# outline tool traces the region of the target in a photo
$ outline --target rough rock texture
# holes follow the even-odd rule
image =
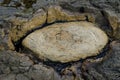
[[[10,35],[12,40],[15,42],[19,40],[28,33],[35,29],[42,27],[43,25],[47,23],[50,24],[48,23],[61,22],[59,21],[63,22],[76,21],[84,21],[88,20],[87,21],[95,23],[95,18],[92,13],[89,13],[85,12],[87,13],[72,12],[68,10],[62,9],[62,7],[55,5],[51,5],[53,6],[47,6],[45,11],[42,9],[38,9],[34,15],[29,20],[25,18],[16,17],[12,17],[12,20],[11,17],[7,19],[8,21],[12,22],[14,26],[11,31],[11,34]]]
[[[82,59],[90,56],[94,56],[100,53],[98,52],[107,44],[108,40],[107,35],[101,30],[95,27],[95,25],[91,23],[87,22],[80,21],[82,22],[74,22],[62,23],[54,24],[45,28],[38,30],[32,33],[25,38],[22,43],[23,45],[33,51],[38,57],[42,59],[45,58],[46,60],[46,58],[53,61],[68,62],[72,61],[76,61],[82,58]]]
[[[4,20],[1,20],[0,23],[0,51],[3,50],[10,49],[14,49],[15,48],[12,42],[11,41],[11,40],[9,36],[11,25],[12,24]]]
[[[74,13],[67,11],[63,10],[60,6],[49,6],[48,8],[48,12],[47,23],[51,23],[57,21],[80,21],[78,20],[85,21],[86,20],[86,16],[87,15],[78,13]]]
[[[120,57],[120,26],[120,0],[0,0],[0,80],[120,80],[120,69],[119,71],[120,65],[119,59]],[[61,14],[63,13],[67,15],[68,16],[74,16],[74,13],[78,15],[78,13],[83,16],[85,14],[86,19],[84,20],[97,24],[100,28],[106,32],[109,38],[108,48],[106,47],[98,56],[92,57],[78,61],[67,63],[62,64],[57,62],[55,63],[50,61],[46,62],[40,60],[36,57],[33,56],[29,50],[23,50],[22,46],[21,45],[21,41],[30,33],[41,27],[41,24],[39,26],[39,20],[40,22],[43,20],[41,19],[37,19],[42,12],[45,12],[47,16],[45,17],[48,17],[48,8],[51,6],[53,10],[55,8],[52,6],[58,6],[60,8]],[[45,22],[42,27],[52,24],[47,24],[47,18]],[[38,22],[37,24],[33,24],[30,22]],[[32,27],[32,28],[28,29],[30,25],[31,23]],[[10,49],[19,51],[20,52],[12,51]],[[25,31],[23,27],[27,26],[25,27],[27,27]],[[16,34],[20,33],[20,37]],[[109,44],[111,44],[111,48],[109,48]],[[10,37],[10,33],[11,31],[12,35]],[[114,39],[115,42],[111,43]],[[57,21],[56,21],[52,23],[56,23]],[[63,21],[58,21],[58,22],[62,22]],[[118,24],[118,26],[115,25]],[[34,26],[35,29],[33,29]],[[12,37],[15,36],[16,35],[16,37]],[[118,40],[118,42],[115,41]]]
[[[0,15],[0,19],[5,19],[6,18],[14,15],[21,12],[21,10],[17,10],[17,9],[13,7],[9,7],[8,9],[8,7],[4,7],[0,6],[0,12],[1,10]]]
[[[41,80],[39,79],[44,80],[61,80],[57,73],[51,68],[42,64],[33,64],[35,63],[31,60],[30,60],[28,56],[23,54],[19,54],[13,51],[1,51],[0,54],[0,66],[1,64],[0,69],[0,80]]]
[[[11,19],[8,18],[8,21],[11,21],[14,25],[14,27],[12,28],[10,36],[11,36],[12,41],[16,42],[25,36],[29,33],[36,29],[43,27],[43,25],[57,22],[61,22],[76,21],[88,21],[93,23],[97,23],[100,27],[104,28],[107,33],[119,39],[119,36],[116,36],[119,31],[117,31],[118,25],[119,27],[119,22],[118,17],[117,19],[118,14],[115,14],[115,12],[105,8],[106,9],[100,10],[90,5],[90,3],[86,2],[86,4],[82,4],[81,2],[77,1],[73,2],[73,4],[64,2],[65,1],[58,3],[60,4],[55,4],[56,2],[56,0],[54,4],[50,5],[52,4],[47,5],[46,3],[47,6],[43,6],[42,8],[36,10],[32,17],[28,20],[23,23],[22,23],[24,19],[23,17],[23,20],[21,19],[19,19],[17,23],[16,20],[17,22],[16,18],[11,20]],[[79,6],[77,5],[81,3],[82,5],[83,6]],[[110,29],[111,27],[112,29],[112,30]],[[109,25],[109,29],[108,27]],[[106,28],[107,26],[107,30]],[[85,6],[86,5],[88,6]],[[15,24],[16,23],[18,24]]]
[[[118,42],[112,42],[111,45],[111,50],[110,52],[102,63],[96,63],[98,64],[93,63],[91,64],[90,62],[88,63],[87,64],[82,72],[81,71],[81,63],[79,62],[76,63],[71,66],[67,67],[68,68],[63,69],[61,73],[62,77],[57,74],[56,71],[55,71],[51,68],[50,67],[43,64],[42,63],[36,64],[29,58],[28,57],[27,55],[23,54],[18,54],[17,52],[11,51],[1,51],[0,54],[0,80],[40,80],[38,79],[47,80],[87,80],[85,79],[90,80],[118,80],[120,79],[119,75],[120,75],[119,71],[120,63],[119,65],[120,57],[119,59],[120,51],[120,43]],[[56,65],[60,65],[58,64],[56,63]]]
[[[104,13],[105,14],[107,19],[108,19],[109,23],[109,25],[113,28],[114,32],[117,28],[118,26],[118,19],[116,14],[115,13],[108,10],[105,10]]]
[[[92,65],[92,67],[89,66],[91,65],[87,65],[86,69],[84,70],[88,72],[86,73],[84,73],[84,77],[85,75],[86,79],[91,80],[95,79],[100,80],[120,80],[120,71],[119,73],[120,69],[120,56],[119,58],[120,54],[120,42],[113,41],[111,44],[111,50],[104,59],[101,63],[99,63]]]
[[[40,9],[33,15],[33,17],[29,20],[27,20],[29,21],[25,23],[20,25],[21,26],[16,25],[13,29],[12,27],[11,34],[10,35],[13,41],[17,41],[24,36],[25,36],[26,33],[36,28],[38,28],[38,26],[42,26],[46,21],[46,12],[44,10]],[[19,25],[20,23],[22,21],[19,21]]]

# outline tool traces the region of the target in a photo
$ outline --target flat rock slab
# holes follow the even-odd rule
[[[106,34],[100,29],[94,26],[96,25],[93,24],[88,22],[82,21],[78,22],[74,22],[60,23],[56,23],[52,25],[46,27],[42,29],[40,29],[32,33],[25,38],[22,43],[24,47],[28,48],[29,49],[35,53],[40,59],[48,60],[46,59],[53,61],[58,61],[63,63],[72,61],[76,61],[80,59],[83,59],[87,57],[94,56],[100,53],[100,52],[104,47],[107,43],[108,42],[108,38]]]

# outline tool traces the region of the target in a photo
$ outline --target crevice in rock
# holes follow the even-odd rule
[[[89,21],[87,14],[85,17],[86,17],[86,21]]]
[[[22,42],[25,38],[26,37],[30,34],[37,30],[41,29],[48,26],[53,24],[56,23],[60,23],[73,22],[81,21],[82,20],[70,21],[56,21],[51,23],[47,23],[47,19],[44,25],[43,23],[43,25],[33,29],[29,31],[21,38],[17,41],[16,42],[12,41],[13,45],[14,43],[15,49],[18,53],[20,51],[22,46]]]
[[[101,14],[102,14],[106,22],[106,26],[104,30],[110,29],[108,30],[110,30],[112,34],[107,36],[112,37],[113,35],[113,29],[109,24],[109,22],[103,10],[101,10]]]
[[[110,60],[107,58],[111,56],[115,57],[114,55],[111,55],[111,53],[108,53],[112,50],[110,47],[110,43],[115,40],[115,41],[118,40],[119,42],[119,39],[115,39],[113,34],[113,28],[111,27],[107,17],[105,14],[104,9],[114,10],[115,9],[115,13],[120,12],[120,10],[117,10],[120,8],[119,4],[118,6],[119,1],[117,2],[115,1],[111,2],[110,0],[106,0],[109,2],[104,1],[104,0],[99,2],[99,0],[97,1],[92,0],[88,0],[89,4],[87,4],[86,0],[83,0],[80,2],[81,3],[76,5],[75,1],[80,1],[78,0],[72,0],[63,1],[65,0],[59,0],[64,2],[62,3],[57,3],[60,4],[62,8],[72,12],[86,13],[84,11],[88,11],[88,15],[89,13],[89,7],[93,7],[97,9],[94,13],[92,10],[92,8],[90,8],[90,12],[94,15],[92,16],[96,18],[102,18],[100,17],[99,17],[99,13],[97,13],[97,10],[100,11],[100,16],[101,16],[102,13],[103,18],[96,21],[95,21],[96,23],[98,22],[100,28],[105,31],[109,39],[109,40],[108,44],[103,48],[97,56],[92,56],[85,59],[81,59],[78,61],[71,62],[67,63],[54,62],[49,60],[45,61],[40,59],[33,54],[31,54],[32,52],[30,53],[26,51],[28,50],[23,50],[24,48],[22,44],[22,42],[28,35],[37,30],[46,27],[55,23],[64,23],[68,21],[58,21],[51,23],[48,24],[46,19],[46,23],[44,25],[40,26],[39,27],[32,30],[26,33],[25,36],[24,36],[17,41],[15,42],[12,40],[11,40],[15,47],[15,49],[18,53],[18,55],[21,54],[23,54],[29,57],[31,61],[33,61],[34,65],[33,63],[31,67],[30,65],[30,68],[34,68],[33,67],[36,63],[37,65],[40,64],[45,65],[45,67],[49,69],[50,68],[54,69],[54,71],[58,73],[62,78],[62,76],[66,76],[70,77],[70,78],[66,80],[70,80],[71,76],[75,77],[71,79],[78,80],[80,79],[76,79],[76,73],[75,75],[73,70],[72,72],[70,68],[70,72],[63,74],[62,75],[62,71],[68,69],[75,64],[75,66],[78,64],[82,65],[84,62],[90,59],[91,59],[94,61],[96,61],[102,58],[103,59],[100,63],[96,64],[96,62],[93,62],[93,65],[92,65],[88,63],[87,69],[89,70],[82,71],[82,67],[80,66],[79,66],[80,74],[77,74],[77,76],[79,76],[83,78],[83,80],[100,80],[119,79],[116,77],[120,77],[119,74],[120,71],[117,70],[117,68],[114,68],[114,65],[106,67],[105,67],[101,64],[104,63],[105,60],[108,60],[107,64],[108,63],[109,65],[109,62],[115,64],[119,66],[118,63],[113,63],[118,61],[113,59],[111,60]],[[1,6],[9,8],[13,7],[16,8],[31,8],[37,10],[36,7],[38,8],[44,4],[44,0],[41,2],[39,1],[35,7],[33,7],[32,8],[32,4],[34,4],[38,1],[35,0],[29,1],[31,0],[24,1],[25,2],[24,4],[22,0],[22,4],[21,5],[21,0],[2,0],[3,3],[0,3]],[[14,71],[11,67],[11,65],[7,64],[7,63],[11,63],[11,61],[14,61],[15,63],[14,59],[9,60],[7,55],[5,55],[5,59],[3,56],[3,60],[9,61],[6,63],[6,62],[3,61],[6,66],[6,67],[10,67],[11,71],[9,72],[11,73],[6,73],[2,72],[5,75],[1,74],[1,79],[2,79],[2,75],[3,76],[7,77],[5,78],[6,80],[9,76],[9,74],[15,74],[17,73],[13,73],[17,70],[20,70],[18,69],[14,69]],[[2,28],[6,30],[11,30],[7,27],[10,25],[7,25],[4,23],[6,27],[5,27],[1,25],[0,24],[0,28]],[[27,76],[28,71],[26,71],[26,77],[28,77],[29,78],[25,80],[36,80],[35,78],[31,78]],[[87,14],[86,17],[86,21],[91,22],[89,21],[89,17]],[[16,74],[23,74],[24,76],[24,73],[20,71],[20,72]],[[5,36],[6,38],[8,34],[10,33],[6,32],[8,33],[5,33]],[[116,52],[120,52],[115,50],[113,53],[113,54],[117,54],[115,53]],[[9,58],[13,57],[18,58],[15,56],[11,55]],[[17,15],[19,18],[21,14],[20,14],[14,14]],[[6,46],[8,45],[3,43],[3,42],[0,44],[4,44],[5,47]],[[17,80],[17,75],[15,75],[15,80]],[[97,73],[98,76],[95,76],[93,75]],[[12,3],[13,1],[12,5],[14,5],[15,6],[11,6],[11,1]],[[118,31],[117,36],[118,36],[120,31]],[[42,75],[41,74],[40,75],[37,71],[38,76]],[[0,39],[3,41],[7,39],[2,40],[3,38]],[[33,73],[33,76],[37,75]],[[77,22],[75,21],[69,21],[72,22]],[[17,2],[16,5],[14,2]],[[8,48],[4,49],[7,50],[8,50]],[[92,66],[93,69],[91,69],[91,66]],[[103,65],[107,65],[106,63]],[[34,14],[35,12],[31,13]],[[47,0],[49,2],[51,1],[49,0],[49,1]],[[26,3],[27,1],[29,3]],[[114,44],[115,46],[117,45],[115,44]],[[117,56],[116,58],[116,59],[118,58]],[[114,62],[111,61],[114,60]],[[17,65],[16,62],[15,65]],[[118,75],[116,73],[117,71]],[[68,2],[71,1],[70,3]],[[4,54],[6,53],[5,51]],[[1,59],[2,61],[2,56]],[[95,71],[96,73],[93,72]],[[108,74],[110,75],[105,75]],[[57,0],[53,0],[55,1]],[[87,6],[87,10],[86,8]],[[114,9],[112,9],[113,7]],[[28,51],[30,51],[29,49]],[[13,53],[12,51],[11,53]],[[0,63],[2,64],[4,63]],[[4,65],[0,65],[2,66]],[[105,70],[106,68],[106,72]],[[45,73],[47,73],[46,71]],[[56,79],[58,79],[57,77]],[[81,78],[80,80],[82,80]],[[52,4],[53,6],[53,3]],[[78,5],[80,6],[77,6]],[[82,6],[84,7],[81,7]],[[85,10],[84,9],[85,7]],[[26,17],[26,14],[25,15]],[[103,24],[100,24],[101,23]],[[102,25],[104,26],[101,26]],[[32,71],[31,72],[32,74]],[[0,72],[1,73],[1,71]]]
[[[55,23],[59,23],[72,22],[76,22],[80,20],[72,21],[56,21],[52,23],[47,24],[49,23],[47,23],[47,18],[46,21],[43,25],[36,28],[26,33],[25,36],[24,36],[17,41],[16,42],[12,41],[15,47],[15,50],[18,52],[24,52],[22,53],[28,54],[29,57],[34,63],[35,64],[43,63],[44,64],[51,67],[57,72],[61,75],[62,75],[61,72],[61,71],[67,67],[71,66],[73,63],[82,63],[87,59],[96,59],[104,57],[109,49],[108,47],[110,46],[108,46],[109,42],[105,47],[102,51],[101,51],[99,55],[95,56],[88,57],[85,59],[81,59],[77,61],[70,62],[66,63],[54,62],[49,60],[47,61],[41,60],[34,55],[32,54],[26,53],[26,50],[25,53],[23,49],[24,47],[22,45],[22,41],[30,34],[35,31],[39,29],[41,29],[48,26],[54,24]],[[84,7],[81,7],[80,12],[84,13]],[[86,21],[88,21],[89,23],[88,16],[86,16],[86,17]],[[30,56],[31,54],[32,56],[33,57]],[[47,15],[48,17],[48,14]],[[83,77],[84,79],[84,76]]]
[[[80,12],[82,13],[86,12],[84,10],[84,7],[80,7]]]
[[[32,54],[33,52],[28,49],[25,49],[22,45],[23,49],[24,49],[26,50],[21,52],[24,53],[28,55],[30,59],[35,63],[33,64],[37,64],[41,63],[45,65],[53,68],[58,74],[62,76],[62,74],[63,76],[62,71],[67,68],[72,66],[74,64],[78,64],[79,63],[84,64],[82,63],[88,59],[92,59],[96,60],[100,58],[104,58],[110,49],[109,47],[110,47],[109,43],[110,45],[110,40],[108,43],[103,49],[100,53],[101,54],[99,54],[96,56],[86,57],[88,58],[77,60],[79,61],[68,62],[68,63],[54,62],[49,60],[45,61],[40,59],[37,57],[35,56],[37,55]],[[82,76],[84,79],[85,80],[86,80],[86,76],[82,74]],[[80,69],[83,69],[81,67],[80,65]]]
[[[110,46],[111,41],[109,39],[109,41],[105,47],[104,49],[103,47],[103,49],[100,53],[99,55],[85,59],[85,60],[89,59],[87,60],[92,59],[97,59],[102,58],[102,61],[100,61],[93,63],[95,62],[90,62],[90,66],[91,64],[93,65],[89,68],[91,69],[92,68],[96,70],[98,74],[102,75],[103,77],[104,79],[105,77],[105,80],[107,79],[105,75],[100,73],[102,72],[97,69],[99,63],[100,64],[101,64],[107,56],[109,53],[111,49]],[[95,80],[96,80],[96,76],[95,78],[94,76],[90,74],[88,66],[83,66],[86,68],[81,67],[82,73],[83,74],[81,74],[83,79],[86,80],[90,79]],[[84,63],[83,62],[83,64],[84,64]],[[89,63],[88,64],[89,66]],[[96,65],[97,65],[97,66],[96,67]],[[90,71],[91,71],[91,70],[90,69]]]

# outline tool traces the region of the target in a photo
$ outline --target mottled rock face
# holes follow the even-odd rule
[[[82,58],[87,58],[85,57],[93,56],[99,54],[99,52],[106,44],[108,40],[107,36],[103,31],[96,27],[95,26],[94,24],[87,22],[86,22],[80,21],[82,22],[75,22],[61,23],[57,23],[46,27],[42,29],[36,31],[27,36],[23,41],[22,44],[26,47],[31,50],[41,59],[48,59],[53,61],[57,61],[65,63],[65,62],[76,61]]]
[[[0,80],[120,80],[120,25],[120,0],[0,0]],[[25,37],[30,36],[29,33],[34,32],[31,34],[34,34],[35,30],[41,29],[40,32],[44,29],[46,31],[42,32],[46,35],[50,34],[47,38],[45,42],[51,44],[56,47],[56,43],[55,42],[54,45],[52,40],[57,40],[56,39],[53,35],[53,38],[49,39],[49,37],[52,37],[52,33],[56,34],[57,32],[60,33],[59,31],[55,32],[56,28],[51,27],[54,31],[48,30],[45,26],[59,22],[75,22],[78,21],[86,21],[91,22],[97,24],[100,28],[106,32],[110,41],[109,42],[98,56],[91,57],[83,60],[67,63],[61,63],[57,62],[47,61],[40,60],[33,55],[31,54],[38,54],[40,59],[50,59],[50,57],[46,57],[48,54],[43,56],[37,51],[33,51],[33,49],[31,48],[26,46],[28,50],[24,49],[21,45],[21,43]],[[70,35],[70,31],[69,34],[64,31],[56,37],[58,39],[57,43],[61,44],[63,49],[66,48],[65,49],[64,51],[65,55],[67,52],[70,56],[68,56],[65,58],[73,60],[72,56],[69,52],[72,51],[71,46],[69,49],[65,54],[65,51],[68,47],[64,47],[68,45],[63,45],[62,42],[67,42],[65,43],[71,45],[70,44],[76,40],[71,39]],[[45,46],[46,45],[40,44],[40,47],[39,52],[41,51],[45,51],[47,52],[49,50]],[[29,45],[34,47],[37,44],[38,47],[37,40],[39,37],[34,37],[33,40],[36,40],[37,43],[34,41],[31,40],[31,44]],[[87,43],[89,43],[89,44],[93,41],[92,43],[100,43],[99,41],[97,42],[94,40],[92,40]],[[77,44],[80,45],[80,44],[77,40],[73,45]],[[45,49],[43,50],[41,49],[41,45],[45,47]],[[61,53],[59,50],[56,54]],[[78,55],[76,49],[75,51],[77,53],[73,52]],[[65,34],[63,38],[62,34]],[[78,56],[79,58],[77,59],[80,59],[80,55]],[[55,59],[54,55],[52,59]],[[91,49],[93,45],[92,44],[90,49]],[[68,37],[64,37],[67,35],[68,35]],[[35,45],[34,46],[33,45],[33,41]],[[75,29],[77,28],[74,25]],[[92,35],[88,35],[88,37],[90,36]],[[101,42],[101,38],[99,38],[100,40]],[[60,61],[60,57],[56,57],[59,58]],[[33,52],[29,51],[32,50]],[[62,30],[64,30],[63,27]],[[44,40],[43,37],[42,40]],[[56,51],[56,49],[53,50]],[[84,54],[86,50],[85,49]],[[96,34],[97,30],[95,33]]]
[[[35,29],[33,28],[38,28],[38,26],[40,26],[44,24],[46,20],[46,12],[44,10],[40,9],[39,9],[37,13],[36,11],[36,15],[35,13],[32,18],[30,20],[26,21],[28,23],[23,23],[21,28],[20,26],[19,29],[15,29],[18,27],[14,27],[11,31],[10,35],[12,40],[14,41],[18,41],[21,37],[25,36],[25,34],[31,30]],[[25,22],[25,20],[24,19],[20,21],[16,19],[11,21],[18,25],[19,24],[23,22]],[[18,23],[17,24],[17,22],[18,22]],[[16,33],[17,33],[17,34],[16,35]]]
[[[111,12],[107,10],[105,10],[104,13],[105,14],[110,26],[112,27],[113,31],[115,31],[117,29],[118,25],[118,20],[117,15],[113,12]]]
[[[52,23],[56,21],[75,21],[79,20],[84,21],[86,20],[86,16],[88,16],[88,14],[81,14],[77,12],[75,13],[74,11],[74,13],[63,9],[59,6],[51,6],[48,8],[48,12],[47,23]]]

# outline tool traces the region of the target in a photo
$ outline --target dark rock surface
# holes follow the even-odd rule
[[[85,71],[87,71],[87,74],[86,72],[83,74],[85,78],[86,77],[88,80],[95,80],[93,79],[98,80],[120,80],[120,69],[119,71],[120,67],[120,56],[119,58],[120,54],[120,42],[114,41],[111,43],[111,49],[109,53],[105,56],[104,60],[100,63],[95,64],[91,67],[86,67]]]
[[[120,0],[0,0],[0,80],[120,80]],[[29,53],[32,53],[28,51],[20,51],[24,48],[20,48],[21,46],[18,42],[14,43],[14,45],[10,42],[12,42],[9,36],[9,33],[11,29],[15,26],[17,26],[18,30],[20,25],[21,26],[21,22],[19,26],[19,24],[12,22],[11,20],[18,18],[22,19],[23,22],[27,22],[34,14],[37,10],[41,8],[45,9],[47,5],[53,5],[55,4],[60,5],[62,8],[73,12],[86,13],[92,14],[95,19],[95,23],[99,25],[101,29],[102,29],[106,32],[109,37],[109,42],[110,46],[108,45],[110,47],[106,53],[107,54],[103,57],[98,58],[94,57],[88,58],[84,60],[80,60],[80,61],[63,64],[56,62],[45,62],[38,59]],[[87,21],[92,20],[90,16],[87,16],[86,22]],[[16,47],[19,52],[15,52]],[[14,49],[14,51],[12,50],[10,49]],[[115,15],[116,17],[112,16]],[[111,22],[114,21],[114,23]]]
[[[39,79],[44,80],[119,80],[120,78],[120,69],[119,71],[120,65],[120,43],[115,41],[111,43],[111,51],[107,54],[102,62],[98,63],[93,63],[89,62],[83,69],[82,65],[84,65],[79,62],[76,62],[70,65],[68,65],[68,67],[62,69],[60,74],[53,69],[53,68],[42,63],[37,63],[39,64],[34,63],[28,56],[22,53],[21,54],[14,51],[6,50],[8,51],[1,51],[0,54],[0,80],[41,80]],[[56,67],[58,64],[57,62]],[[58,67],[60,67],[59,65]]]

